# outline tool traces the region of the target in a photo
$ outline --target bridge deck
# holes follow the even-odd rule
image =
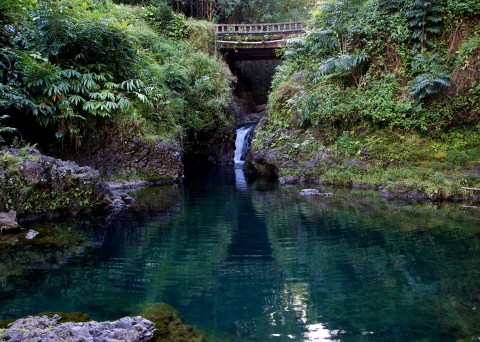
[[[216,24],[216,35],[233,35],[266,34],[284,34],[299,33],[304,31],[306,26],[304,22],[286,22],[282,23],[275,23],[253,24]]]
[[[247,24],[216,24],[217,45],[219,49],[232,48],[250,49],[261,48],[281,48],[286,46],[285,40],[293,36],[303,34],[305,31],[306,26],[304,22],[285,22],[281,23]]]

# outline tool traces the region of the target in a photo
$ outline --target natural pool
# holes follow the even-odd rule
[[[180,186],[155,187],[138,191],[136,205],[112,218],[82,219],[32,225],[41,234],[30,242],[14,243],[21,237],[4,236],[0,245],[0,319],[23,316],[44,311],[79,311],[87,313],[97,320],[114,319],[140,311],[146,303],[168,302],[183,315],[187,323],[195,325],[223,341],[437,341],[476,340],[480,339],[480,210],[462,208],[458,205],[410,204],[384,201],[375,193],[334,189],[334,198],[301,198],[296,188],[285,188],[263,179],[247,181],[241,170],[211,170]]]

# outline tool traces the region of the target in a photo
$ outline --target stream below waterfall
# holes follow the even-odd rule
[[[374,192],[359,190],[326,189],[334,194],[334,198],[305,198],[298,195],[299,188],[282,187],[268,179],[246,177],[241,168],[232,167],[199,172],[181,185],[152,187],[135,192],[136,204],[111,218],[80,218],[30,225],[41,234],[27,242],[22,235],[1,237],[0,254],[0,319],[20,317],[46,311],[83,311],[97,320],[115,319],[136,313],[149,303],[166,302],[178,310],[188,324],[193,324],[222,341],[434,341],[479,340],[480,333],[480,212],[455,205],[417,204],[385,201]]]

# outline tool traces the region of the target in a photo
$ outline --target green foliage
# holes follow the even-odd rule
[[[153,28],[159,33],[176,40],[180,40],[189,38],[193,34],[197,36],[199,32],[198,27],[204,26],[199,21],[187,20],[183,14],[174,14],[168,4],[162,0],[152,5],[147,7],[143,15],[146,20],[150,25]],[[213,34],[213,31],[208,32]]]
[[[324,61],[319,67],[317,71],[317,78],[314,80],[318,80],[326,76],[339,78],[344,77],[351,75],[354,68],[368,61],[369,57],[361,53],[355,56],[347,55],[341,55],[332,57]]]
[[[449,11],[455,18],[469,17],[480,16],[480,3],[476,0],[447,0],[447,7]]]
[[[373,125],[392,128],[413,129],[430,134],[461,124],[476,124],[479,119],[476,108],[478,96],[474,86],[479,75],[478,68],[478,27],[458,11],[452,15],[454,4],[447,1],[401,0],[346,0],[342,1],[327,1],[315,12],[305,37],[293,39],[284,54],[284,60],[275,77],[269,101],[270,115],[269,124],[273,127],[287,127],[293,123],[304,128],[312,126],[324,131],[335,130],[348,130],[359,125]],[[458,50],[453,54],[453,44],[459,44]],[[462,94],[453,95],[454,90]]]
[[[169,5],[165,1],[160,1],[158,4],[147,7],[144,15],[150,25],[160,33],[168,36],[172,38],[181,39],[188,37],[188,31],[184,22],[184,18],[173,13]]]
[[[431,37],[439,34],[441,30],[442,16],[445,9],[444,0],[437,0],[433,1],[427,0],[411,0],[411,1],[407,8],[406,15],[410,29],[412,30],[412,38],[423,46],[426,44],[431,47],[435,47],[435,45]]]
[[[4,116],[0,116],[0,147],[5,141],[2,134],[7,133],[12,133],[16,131],[16,129],[11,127],[3,126],[1,123],[1,121],[6,119],[9,117],[6,115],[2,115]]]
[[[464,69],[470,67],[470,59],[474,58],[480,54],[480,31],[477,31],[468,39],[461,44],[456,53],[457,55],[457,60],[460,67]]]
[[[447,70],[447,68],[442,59],[438,54],[433,54],[427,57],[423,54],[419,54],[414,57],[412,64],[412,69],[415,74],[419,74],[412,82],[408,91],[411,96],[419,101],[423,100],[427,97],[437,93],[442,89],[446,89],[450,87],[450,76]]]
[[[117,77],[129,77],[135,61],[135,49],[131,39],[126,30],[119,25],[114,23],[108,17],[89,14],[87,2],[79,3],[72,1],[53,2],[45,1],[30,15],[36,19],[25,34],[28,40],[42,56],[47,57],[51,62],[61,61],[84,65],[101,63]],[[86,17],[78,17],[76,11],[87,11]]]
[[[170,0],[172,9],[185,15],[192,18],[203,19],[225,23],[242,23],[277,22],[306,20],[314,4],[312,0],[271,0],[267,1],[261,0],[206,0],[202,1],[192,0],[184,0],[180,1]],[[139,2],[143,0],[120,0],[125,3]]]
[[[22,17],[16,24],[1,29],[0,66],[0,115],[11,115],[10,122],[16,127],[26,114],[50,132],[55,132],[56,139],[62,140],[67,134],[77,143],[88,127],[99,127],[106,124],[138,133],[159,136],[188,146],[188,137],[216,126],[230,124],[224,113],[228,105],[228,86],[222,66],[207,53],[213,53],[213,26],[209,24],[186,19],[182,16],[174,14],[165,2],[157,1],[142,3],[147,7],[134,7],[114,4],[110,1],[74,0],[57,1],[45,0],[34,4],[30,11],[14,9],[15,15]]]

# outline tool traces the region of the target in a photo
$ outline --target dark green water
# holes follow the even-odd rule
[[[479,340],[480,333],[480,210],[465,209],[460,206],[439,206],[386,202],[373,193],[362,191],[333,190],[335,197],[308,199],[297,196],[298,189],[283,188],[264,180],[245,182],[242,172],[216,171],[180,186],[157,187],[138,191],[136,205],[113,218],[85,219],[34,225],[41,234],[30,242],[23,242],[23,237],[2,237],[0,247],[0,319],[23,316],[44,311],[83,311],[98,320],[111,319],[139,312],[146,303],[167,302],[179,311],[186,321],[226,341],[434,341]]]

